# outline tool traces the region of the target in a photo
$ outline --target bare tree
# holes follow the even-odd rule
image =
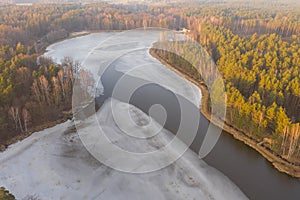
[[[26,108],[23,108],[22,110],[22,114],[24,125],[25,131],[28,131],[28,125],[30,118],[30,114]]]
[[[297,146],[300,134],[299,123],[295,124],[293,124],[290,128],[290,140],[288,152],[287,157],[290,158],[294,153],[297,148]]]
[[[54,100],[56,105],[60,105],[59,104],[61,100],[61,94],[62,90],[61,86],[57,77],[52,77],[53,90]]]
[[[63,70],[60,70],[58,73],[58,79],[61,85],[63,98],[65,98],[65,94],[66,96],[65,91],[63,86],[64,84],[64,74]]]
[[[87,97],[89,94],[89,86],[93,85],[92,84],[92,80],[89,74],[87,74],[89,73],[83,70],[82,69],[79,73],[80,78],[81,82],[82,89],[83,89],[85,97]]]
[[[39,88],[38,81],[36,80],[34,80],[31,88],[36,99],[41,105],[42,101],[42,97],[41,92]]]
[[[19,108],[17,107],[15,107],[11,106],[8,112],[9,112],[9,114],[12,118],[15,124],[15,128],[16,130],[20,129],[22,133],[23,131],[23,129],[21,121],[19,112]]]
[[[72,57],[64,57],[64,59],[62,61],[62,65],[65,71],[67,69],[65,68],[70,68],[72,72],[72,73],[77,74],[79,71],[81,64],[78,60],[74,61]]]
[[[48,81],[44,75],[42,75],[39,79],[39,84],[40,82],[41,89],[45,98],[45,100],[49,106],[51,104],[50,99],[49,91],[50,89]]]
[[[15,124],[15,129],[18,130],[18,123],[19,109],[12,106],[8,109],[10,110],[8,111],[10,116],[11,116]]]

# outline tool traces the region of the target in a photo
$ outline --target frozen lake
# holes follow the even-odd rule
[[[299,189],[297,182],[271,168],[262,157],[241,143],[237,142],[228,134],[222,134],[217,144],[213,150],[204,160],[200,160],[197,154],[203,133],[207,128],[208,122],[201,116],[199,123],[201,129],[191,146],[177,161],[163,168],[152,172],[137,174],[122,172],[108,167],[94,158],[85,148],[73,125],[70,121],[36,133],[22,141],[11,146],[4,152],[0,153],[0,183],[20,199],[28,195],[36,195],[43,199],[137,199],[230,199],[247,199],[246,195],[252,199],[277,199],[283,197],[297,197]],[[201,100],[201,93],[197,87],[179,76],[149,55],[148,49],[154,41],[158,40],[160,33],[137,31],[124,33],[97,33],[70,39],[49,46],[45,55],[51,57],[57,62],[67,56],[82,62],[82,67],[92,73],[103,95],[96,100],[101,107],[94,115],[81,122],[78,128],[86,137],[85,145],[95,146],[95,150],[101,154],[101,142],[98,135],[100,126],[108,138],[117,146],[130,152],[152,152],[170,142],[174,137],[173,133],[178,129],[178,102],[174,100],[174,93],[187,99],[186,103],[193,107],[193,112],[199,110],[199,104]],[[131,80],[145,80],[147,84],[135,93],[129,104],[113,98],[112,90],[124,73],[131,78],[122,87],[126,96],[126,90]],[[158,103],[164,106],[169,114],[164,127],[156,123],[151,123],[152,118],[147,115],[149,109],[153,103]],[[124,129],[129,130],[131,135],[137,137],[152,136],[142,141],[124,134],[116,122],[112,107],[116,109],[118,119]],[[128,169],[147,169],[149,164],[145,161],[134,165],[130,165]],[[134,126],[127,120],[128,110],[134,115],[133,120],[136,124],[151,124],[148,126]],[[107,162],[118,163],[114,158],[107,158]],[[177,153],[175,148],[174,152],[169,150],[170,156]],[[158,134],[152,135],[152,130],[158,130]],[[154,160],[158,166],[160,161]]]
[[[181,158],[172,164],[162,169],[147,173],[139,174],[124,173],[110,168],[97,161],[84,147],[72,123],[70,121],[36,133],[22,141],[10,146],[6,151],[0,154],[0,176],[1,184],[11,191],[19,200],[28,195],[35,195],[43,199],[180,199],[247,199],[244,195],[227,177],[198,158],[197,154],[188,149]],[[135,118],[138,122],[152,120],[146,114],[136,107],[119,101],[112,98],[108,98],[94,116],[89,117],[81,124],[80,129],[89,133],[89,137],[97,139],[98,122],[112,140],[129,151],[137,151],[141,152],[152,151],[169,142],[174,137],[172,133],[156,124],[160,134],[141,143],[124,136],[119,128],[115,123],[110,105],[114,104],[122,121],[126,115],[121,108],[128,105],[133,113],[138,113]],[[97,60],[97,52],[101,42],[110,37],[111,33],[98,33],[64,41],[50,46],[46,55],[51,57],[58,61],[66,56],[70,56],[79,61],[97,77],[101,72],[101,60]],[[197,107],[201,99],[201,94],[198,88],[166,68],[148,54],[147,50],[137,53],[136,62],[147,61],[146,69],[139,69],[130,74],[134,77],[141,77],[146,79],[187,97]],[[143,34],[143,39],[135,34],[127,36],[141,39],[136,44],[137,48],[148,46],[157,39],[158,35],[154,33]],[[146,134],[151,131],[151,126],[148,130],[128,126],[135,134]],[[117,70],[123,73],[133,69],[119,65]],[[135,63],[131,56],[123,59],[129,59],[127,64]],[[91,119],[96,116],[97,124]],[[101,82],[97,83],[101,88]],[[138,64],[142,66],[143,62]]]
[[[234,139],[230,134],[223,132],[217,143],[211,152],[204,158],[205,162],[224,173],[228,177],[251,199],[298,199],[300,196],[300,184],[299,180],[290,177],[277,171],[261,155],[244,144]],[[125,55],[120,58],[117,66],[115,66],[115,71],[129,73],[133,76],[147,79],[147,76],[152,78],[154,82],[161,82],[165,83],[170,82],[169,86],[173,92],[186,90],[190,92],[180,93],[191,100],[195,106],[198,106],[197,102],[201,97],[200,93],[191,96],[195,90],[189,88],[194,86],[190,84],[186,85],[178,84],[180,78],[160,64],[155,64],[150,67],[146,65],[142,68],[138,68],[133,71],[128,71],[129,68],[128,63],[134,63],[133,59],[128,59],[128,55]],[[168,111],[172,113],[172,117],[168,118],[166,128],[172,132],[176,131],[178,120],[177,122],[178,111],[176,102],[171,103],[173,98],[167,97],[166,93],[158,87],[149,87],[147,92],[139,91],[131,102],[146,112],[151,104],[158,101],[168,107]],[[203,133],[205,134],[209,122],[202,116],[198,126],[202,126],[190,148],[197,153],[201,144]],[[133,43],[127,46],[131,46],[144,43],[148,46],[153,39],[157,39],[155,33],[146,37],[142,34],[140,35],[133,34],[122,40],[126,43],[138,38],[138,43]],[[154,59],[144,51],[135,54],[135,58],[139,61],[144,59],[148,63]],[[105,82],[108,88],[113,87],[114,84],[110,77],[103,77],[103,82]],[[98,36],[94,35],[88,36],[102,38],[108,33],[102,33]],[[116,49],[116,44],[108,50]],[[122,35],[115,41],[119,42]],[[82,39],[89,41],[88,38],[83,37]],[[58,54],[56,58],[65,54]],[[91,59],[96,61],[97,54],[95,54],[95,59]],[[98,54],[102,50],[98,49]],[[63,51],[67,54],[71,52]],[[86,51],[91,52],[95,53],[95,51]],[[115,37],[110,35],[108,37]],[[105,41],[110,40],[106,38]],[[187,85],[189,89],[187,90]]]

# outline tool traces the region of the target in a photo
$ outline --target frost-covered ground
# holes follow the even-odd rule
[[[121,172],[110,168],[98,161],[86,150],[81,141],[72,122],[68,121],[51,128],[35,133],[24,140],[12,145],[4,152],[0,153],[0,184],[8,189],[20,200],[28,195],[36,195],[43,199],[107,199],[111,200],[130,199],[136,200],[143,199],[226,199],[247,199],[244,195],[227,177],[204,162],[191,150],[187,150],[182,157],[172,164],[164,168],[154,172],[142,174],[133,174]],[[136,107],[109,98],[96,114],[96,119],[92,116],[81,122],[77,128],[89,134],[86,140],[97,141],[99,124],[112,143],[128,151],[137,152],[145,152],[154,151],[162,147],[175,136],[155,123],[147,128],[131,125],[125,117],[128,109],[121,109],[128,106],[133,115],[132,119],[137,124],[149,124],[151,119]],[[110,33],[99,33],[68,40],[50,46],[47,55],[52,57],[58,61],[65,56],[70,56],[82,62],[84,67],[88,69],[94,74],[100,75],[102,64],[106,62],[116,54],[123,55],[125,46],[129,50],[133,47],[142,48],[152,43],[158,37],[153,33],[145,33],[137,32],[117,36],[118,39],[108,40]],[[122,56],[124,65],[118,65],[117,70],[124,72],[131,71],[132,75],[144,78],[163,85],[173,91],[184,95],[198,106],[201,96],[199,90],[193,85],[166,68],[148,54],[146,49],[144,53]],[[115,108],[122,123],[134,136],[147,136],[154,129],[160,130],[158,134],[143,141],[134,139],[123,133],[116,124],[112,115],[111,104]],[[142,67],[132,71],[130,67],[137,64]],[[120,50],[119,41],[124,39],[124,43]],[[102,48],[111,49],[110,54]],[[143,168],[146,162],[137,167]],[[104,45],[99,45],[102,41]]]

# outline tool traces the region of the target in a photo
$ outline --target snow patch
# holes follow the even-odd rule
[[[43,199],[114,199],[118,200],[123,199],[131,199],[135,200],[144,199],[227,199],[231,200],[238,199],[247,199],[244,195],[228,178],[218,171],[212,168],[198,158],[197,154],[188,149],[183,156],[174,163],[158,171],[139,175],[119,172],[103,165],[92,157],[82,144],[71,121],[64,123],[34,134],[22,141],[10,146],[5,152],[0,153],[0,178],[1,184],[12,192],[19,200],[28,195],[35,195]],[[115,124],[113,120],[110,105],[111,101],[116,104],[125,104],[112,99],[109,99],[97,113],[98,121],[106,130],[107,135],[121,147],[129,150],[143,151],[159,148],[175,136],[166,130],[162,129],[162,133],[155,138],[149,138],[143,143],[128,138]],[[92,131],[98,127],[98,123],[91,123],[90,118],[86,119],[81,127],[86,129],[89,133],[97,137],[97,132]],[[140,114],[141,118],[135,117],[136,121],[144,119],[145,114]],[[139,108],[132,107],[133,111]]]

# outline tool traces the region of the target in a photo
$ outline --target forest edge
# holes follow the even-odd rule
[[[258,142],[248,136],[243,132],[237,129],[230,124],[225,121],[223,126],[219,125],[224,123],[222,123],[221,119],[215,117],[214,120],[211,120],[211,113],[209,109],[209,100],[210,98],[208,89],[204,82],[200,82],[195,80],[192,76],[182,70],[177,68],[154,52],[153,49],[150,49],[149,53],[158,60],[164,65],[179,75],[183,77],[191,82],[197,86],[201,90],[202,94],[202,99],[200,105],[200,111],[204,117],[215,125],[222,129],[233,136],[236,139],[242,142],[248,146],[255,150],[271,163],[279,172],[285,173],[291,176],[296,178],[300,178],[300,166],[296,166],[289,162],[270,150],[263,146],[263,142]]]

